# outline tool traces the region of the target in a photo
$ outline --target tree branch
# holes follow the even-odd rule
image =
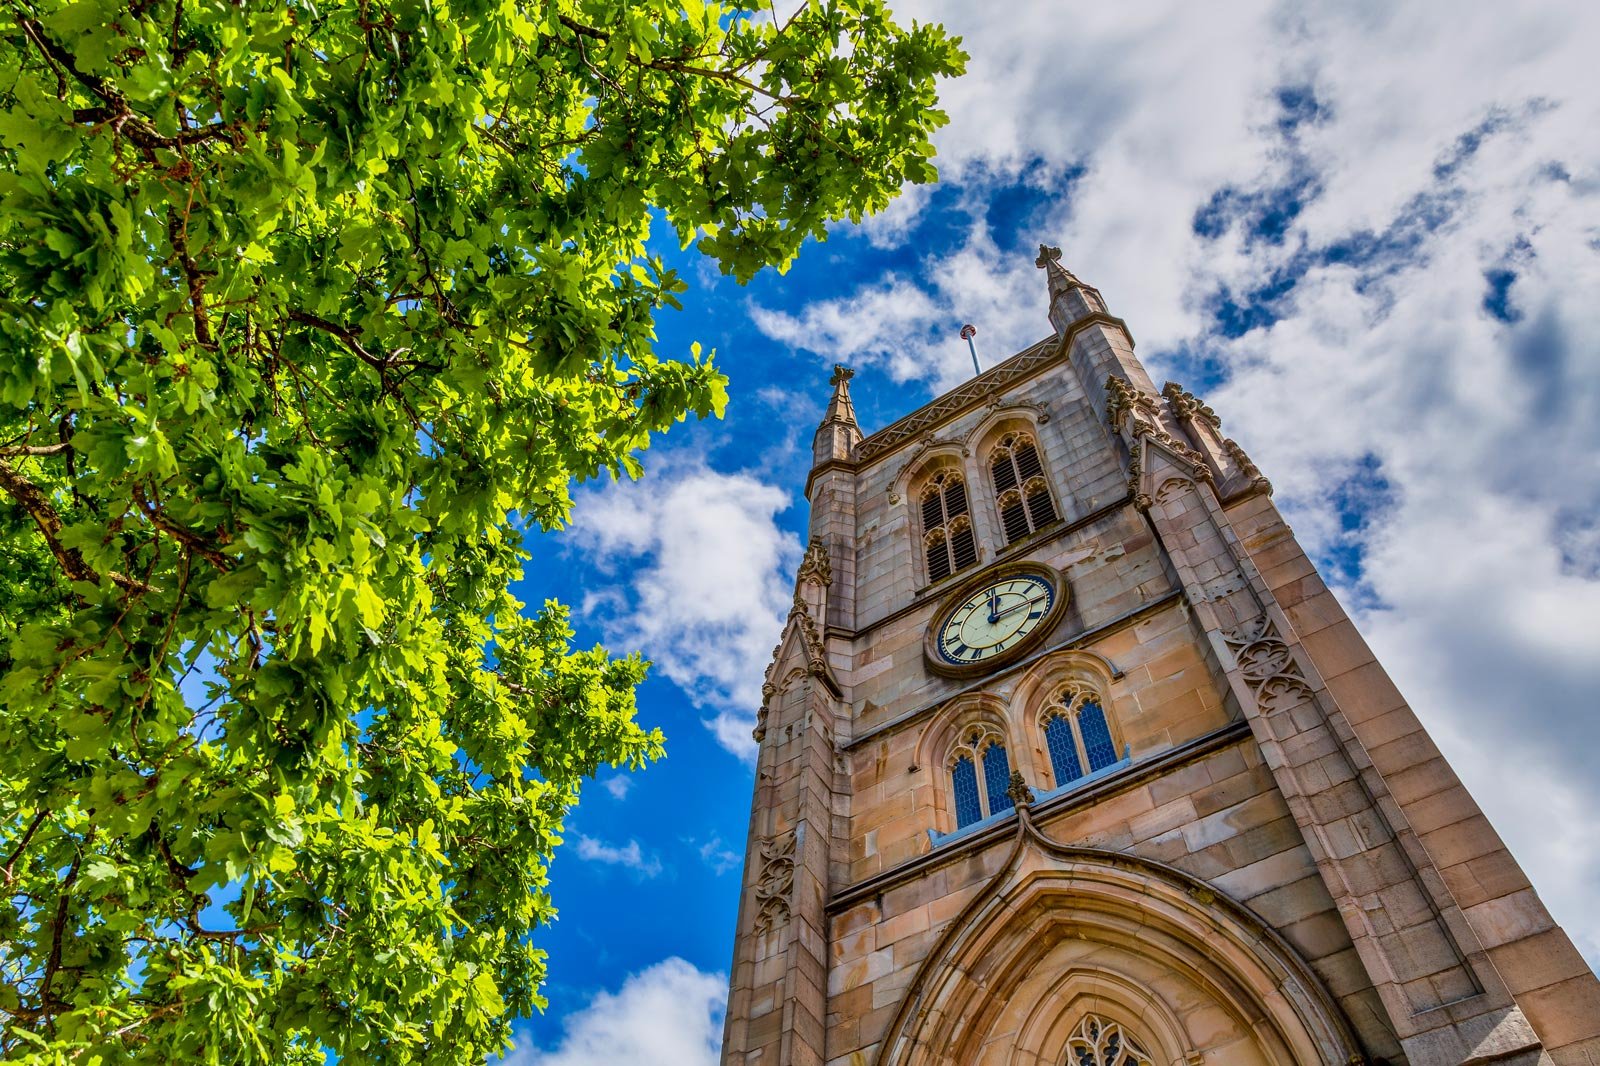
[[[52,1006],[51,987],[55,974],[60,969],[62,948],[71,893],[80,870],[84,852],[80,848],[61,883],[52,929],[52,942],[47,958],[39,991],[40,1009],[49,1010]],[[82,846],[87,847],[93,839],[92,828]]]
[[[421,360],[384,358],[370,352],[359,341],[360,327],[348,328],[301,310],[290,310],[287,315],[291,320],[327,333],[342,342],[344,346],[364,362],[383,374],[400,367],[412,367],[437,371],[445,369],[441,365]],[[410,349],[400,349],[402,353]]]
[[[149,120],[133,111],[124,95],[115,87],[96,75],[80,71],[71,52],[49,38],[42,24],[13,8],[14,18],[25,34],[56,69],[59,77],[63,71],[108,106],[74,110],[74,121],[110,125],[138,147],[145,149],[172,149],[208,140],[228,137],[237,131],[237,124],[220,122],[181,131],[174,137],[163,136]]]
[[[108,124],[119,131],[138,147],[146,149],[174,149],[211,140],[225,139],[238,130],[237,124],[219,122],[181,130],[174,136],[163,136],[141,116],[125,107],[120,110],[104,107],[74,109],[74,121],[93,125]]]
[[[15,879],[14,871],[15,865],[23,853],[38,829],[49,815],[49,809],[41,809],[21,837],[4,864],[3,873],[6,884],[12,884]]]
[[[387,368],[386,362],[368,351],[359,341],[359,328],[353,330],[303,311],[291,310],[288,315],[291,320],[317,329],[327,333],[339,340],[354,354],[369,365],[381,371]]]
[[[73,55],[58,44],[48,38],[41,24],[13,8],[14,17],[24,33],[48,59],[71,74],[74,79],[96,96],[109,103],[121,105],[121,110],[126,110],[126,101],[120,92],[97,76],[78,71]]]
[[[655,59],[645,62],[629,52],[626,60],[639,68],[679,73],[726,82],[781,103],[788,104],[795,102],[796,98],[789,95],[776,94],[730,71],[695,66],[670,59]],[[611,35],[605,31],[580,23],[566,15],[559,15],[559,22],[578,36],[590,38],[600,42],[609,42]],[[584,61],[596,74],[614,88],[618,88],[615,82],[593,68],[584,53]]]
[[[44,457],[62,454],[71,451],[71,443],[63,442],[50,445],[21,445],[5,447],[0,447],[0,457]]]
[[[141,512],[156,529],[174,538],[191,551],[201,556],[220,570],[231,570],[232,560],[221,551],[214,547],[202,536],[171,520],[162,512],[158,503],[153,503],[146,494],[142,486],[136,484],[131,493],[140,507]]]
[[[205,300],[204,283],[205,274],[213,272],[203,271],[190,254],[187,241],[188,204],[181,220],[175,211],[169,212],[168,227],[169,240],[178,259],[187,281],[187,290],[193,311],[195,338],[200,345],[207,348],[214,347]],[[192,204],[193,189],[191,185],[189,198]]]
[[[62,524],[59,514],[42,491],[13,467],[0,459],[0,487],[28,512],[43,536],[48,547],[69,580],[100,584],[101,576],[84,561],[77,549],[64,546],[59,538]],[[112,582],[131,591],[150,592],[155,588],[142,581],[114,572],[107,575]]]

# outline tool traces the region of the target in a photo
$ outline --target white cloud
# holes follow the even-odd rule
[[[585,835],[579,835],[577,842],[577,854],[581,860],[621,866],[635,871],[646,878],[653,878],[661,873],[662,865],[655,856],[645,856],[638,842],[632,839],[619,847]]]
[[[564,1032],[560,1044],[552,1050],[521,1046],[505,1059],[507,1066],[716,1066],[726,999],[727,975],[701,971],[683,959],[672,957],[628,977],[617,993],[602,991],[585,1008],[568,1016],[563,1023]]]
[[[934,191],[934,185],[917,185],[908,183],[902,186],[899,196],[889,204],[888,208],[877,215],[868,217],[860,228],[874,246],[885,248],[894,248],[904,242],[915,228]]]
[[[1317,5],[1266,0],[1074,7],[1070,20],[1049,0],[1012,4],[1005,18],[957,0],[897,4],[901,18],[938,19],[965,38],[972,72],[945,91],[952,124],[937,135],[943,173],[977,206],[1003,182],[1046,186],[1054,174],[1076,174],[1024,233],[991,233],[980,209],[954,255],[786,315],[756,315],[772,337],[945,386],[965,376],[964,352],[945,343],[950,322],[971,319],[1002,357],[1043,332],[1043,282],[1018,246],[1060,241],[1068,266],[1103,290],[1113,313],[1126,318],[1155,377],[1200,355],[1225,381],[1207,396],[1272,480],[1296,530],[1319,557],[1360,552],[1360,576],[1339,589],[1383,661],[1591,962],[1600,962],[1600,836],[1588,831],[1600,792],[1589,754],[1600,740],[1600,653],[1600,302],[1600,83],[1592,69],[1600,6],[1574,3],[1491,7],[1442,3]],[[1216,327],[1216,304],[1226,293],[1243,305],[1268,282],[1296,279],[1273,303],[1278,319],[1233,338]],[[1340,512],[1354,478],[1380,482],[1368,523],[1348,532]],[[876,244],[912,239],[915,205],[867,235]],[[1484,310],[1495,270],[1513,317],[1510,324]]]
[[[752,306],[749,312],[758,329],[773,339],[855,365],[881,364],[895,381],[931,380],[941,391],[971,376],[971,359],[966,342],[958,336],[962,323],[978,324],[977,351],[987,367],[1049,334],[1048,322],[1015,315],[1020,293],[1034,294],[1038,286],[1032,261],[1001,258],[980,227],[967,247],[930,265],[927,288],[912,280],[891,275],[848,296],[809,304],[799,315]]]
[[[708,723],[723,746],[742,757],[753,758],[754,743],[749,735],[759,703],[762,671],[779,636],[792,599],[792,575],[801,551],[797,538],[779,528],[775,517],[791,505],[790,495],[748,473],[718,473],[699,460],[679,458],[651,471],[641,482],[612,483],[580,495],[571,528],[571,539],[618,583],[592,591],[582,608],[600,621],[611,647],[642,649],[660,671],[712,715]]]
[[[621,801],[625,799],[633,784],[633,780],[628,776],[621,774],[617,774],[598,782],[611,796],[614,800]]]
[[[699,846],[699,856],[712,870],[714,874],[719,876],[731,870],[739,868],[743,862],[743,855],[727,847],[718,835],[713,837]]]

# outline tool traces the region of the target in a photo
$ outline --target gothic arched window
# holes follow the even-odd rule
[[[1125,1032],[1120,1024],[1089,1013],[1080,1022],[1068,1040],[1068,1051],[1064,1066],[1153,1066],[1153,1059]]]
[[[978,726],[964,731],[952,749],[948,760],[953,794],[956,825],[958,829],[989,816],[1011,808],[1014,804],[1007,792],[1011,773],[1008,755],[1003,738],[992,727]]]
[[[924,488],[920,496],[923,540],[929,582],[936,582],[977,562],[977,549],[970,517],[966,489],[960,474],[952,470],[946,470],[935,475]]]
[[[1058,517],[1049,489],[1036,442],[1032,437],[1019,431],[1004,436],[991,454],[990,465],[1001,524],[1007,543],[1011,543],[1055,521]]]
[[[1121,757],[1117,743],[1113,738],[1110,723],[1098,696],[1070,688],[1064,690],[1043,712],[1041,720],[1055,784],[1059,788],[1082,777],[1118,763]]]

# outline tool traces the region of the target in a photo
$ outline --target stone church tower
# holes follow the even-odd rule
[[[1273,505],[1270,485],[1206,404],[1172,382],[1158,389],[1134,355],[1129,329],[1044,247],[1052,335],[869,437],[856,426],[846,368],[836,370],[807,485],[811,537],[786,630],[768,673],[722,1061],[743,1066],[1275,1066],[1492,1063],[1600,1065],[1600,986],[1326,586]]]

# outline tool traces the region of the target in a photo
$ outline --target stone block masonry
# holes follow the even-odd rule
[[[848,369],[836,370],[807,485],[812,535],[785,633],[765,676],[757,769],[722,1061],[745,1066],[1055,1066],[1068,1062],[1250,1066],[1491,1063],[1600,1066],[1600,985],[1324,583],[1272,502],[1270,483],[1202,400],[1171,382],[1158,391],[1137,359],[1129,330],[1050,248],[1040,248],[1052,335],[870,436],[856,425]],[[1014,648],[956,670],[929,660],[929,633],[961,595],[1019,567],[1050,582],[1068,604]],[[1031,443],[1043,470],[1021,487],[994,475],[1000,441]],[[970,529],[977,559],[946,577],[928,557],[957,529]],[[1004,519],[1022,493],[1048,492],[1054,521]],[[962,485],[961,509],[922,508],[933,480]],[[1108,1033],[1131,1058],[1113,1058]]]

